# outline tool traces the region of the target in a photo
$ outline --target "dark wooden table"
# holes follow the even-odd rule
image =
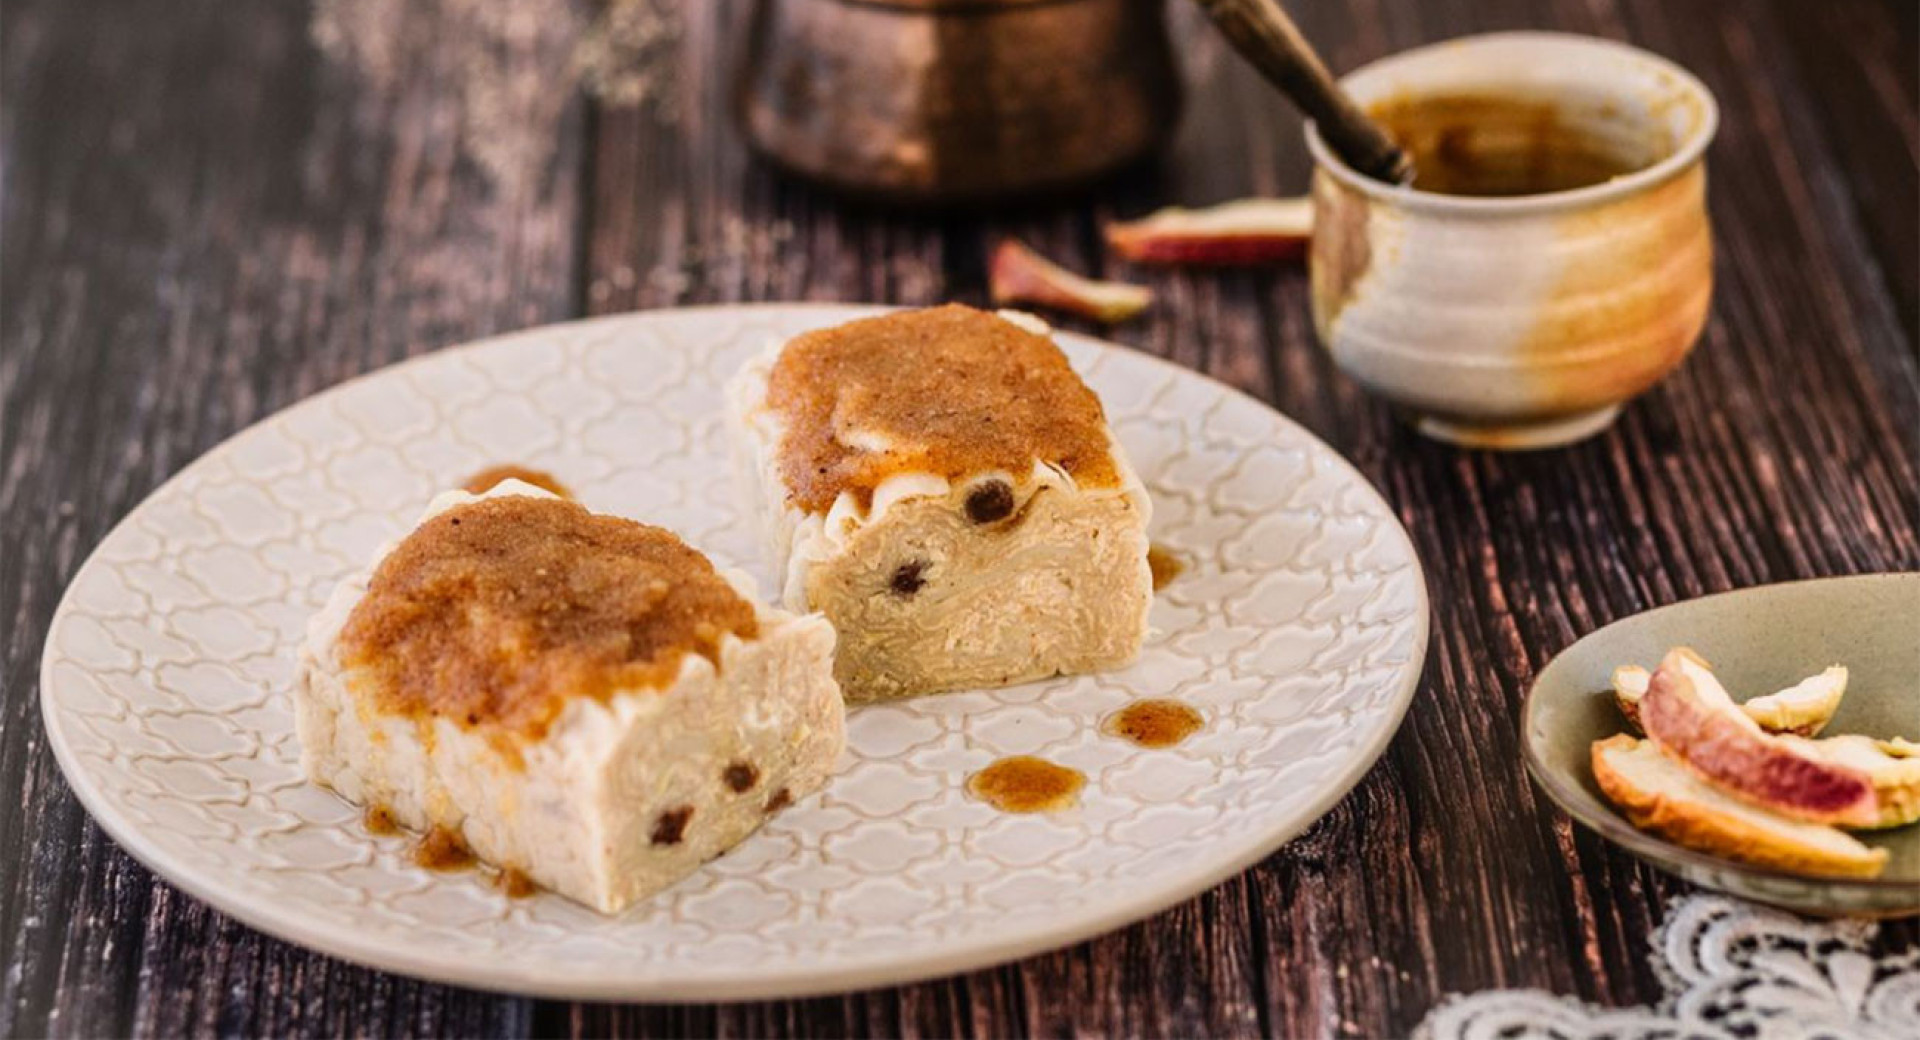
[[[569,70],[601,7],[570,0],[8,0],[0,9],[0,243],[0,840],[0,1034],[490,1034],[1406,1034],[1446,993],[1528,985],[1611,1005],[1657,998],[1645,941],[1680,885],[1574,828],[1530,788],[1520,766],[1515,719],[1527,682],[1554,652],[1612,618],[1702,593],[1806,576],[1920,568],[1917,215],[1916,8],[1912,1],[1350,0],[1291,4],[1338,69],[1448,35],[1547,26],[1633,41],[1688,65],[1716,91],[1725,115],[1710,161],[1719,271],[1713,317],[1696,355],[1601,438],[1567,451],[1521,457],[1466,453],[1419,440],[1331,367],[1312,337],[1302,270],[1149,273],[1163,304],[1112,338],[1197,368],[1271,401],[1349,455],[1393,502],[1425,559],[1436,617],[1424,684],[1390,752],[1352,794],[1311,831],[1250,872],[1169,913],[1082,945],[970,976],[842,997],[726,1007],[574,1007],[467,991],[374,973],[262,937],[159,882],[100,834],[67,790],[42,737],[35,674],[44,629],[67,579],[112,524],[169,475],[228,434],[323,387],[393,360],[489,333],[596,312],[744,300],[983,301],[985,251],[1007,232],[1082,270],[1101,271],[1100,221],[1166,204],[1302,191],[1308,166],[1296,119],[1185,7],[1173,11],[1192,101],[1165,161],[1074,198],[988,216],[907,217],[855,208],[752,162],[726,120],[725,86],[745,3],[635,3],[599,60],[601,101],[572,86]],[[1920,933],[1910,922],[1887,933],[1909,946]]]

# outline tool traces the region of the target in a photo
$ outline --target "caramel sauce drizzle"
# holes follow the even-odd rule
[[[1187,569],[1187,564],[1171,550],[1157,544],[1151,544],[1146,558],[1152,575],[1152,587],[1155,592],[1161,591]]]
[[[372,804],[365,808],[363,816],[363,824],[370,833],[379,836],[389,836],[401,833],[401,828],[388,808],[382,805]]]
[[[438,872],[453,872],[481,865],[490,872],[492,885],[509,899],[527,898],[540,892],[538,884],[523,871],[513,867],[493,868],[481,862],[455,830],[437,825],[416,839],[410,853],[411,860],[420,867]],[[364,810],[363,821],[369,832],[378,836],[392,836],[406,833],[387,806],[371,803]]]
[[[1107,718],[1102,725],[1102,733],[1127,740],[1141,747],[1159,749],[1176,746],[1204,726],[1204,717],[1195,709],[1179,701],[1160,699],[1142,699],[1131,704]]]
[[[927,472],[958,481],[986,472],[1028,473],[1038,457],[1067,471],[1082,488],[1114,487],[1119,483],[1103,407],[1052,340],[986,312],[953,304],[859,320],[798,335],[785,346],[769,374],[766,403],[786,424],[779,450],[779,468],[791,503],[809,513],[825,513],[844,491],[865,503],[885,478],[901,472]],[[865,450],[846,441],[849,429],[881,437],[894,445],[886,451]]]
[[[494,886],[509,899],[522,899],[535,895],[539,890],[538,885],[525,873],[515,868],[505,868],[498,871],[494,878]]]
[[[967,788],[969,793],[1002,811],[1013,813],[1034,813],[1056,811],[1074,806],[1086,782],[1086,776],[1079,771],[1030,756],[1013,756],[998,760],[968,779]]]
[[[485,726],[494,737],[537,740],[573,697],[607,698],[620,691],[667,688],[689,652],[719,664],[723,636],[751,639],[758,633],[755,611],[703,556],[667,530],[589,511],[570,501],[507,495],[461,504],[426,521],[384,557],[339,636],[339,663],[361,672],[372,710],[430,721],[439,716],[469,730]]]
[[[460,485],[460,490],[477,495],[482,494],[508,479],[516,479],[568,500],[575,497],[570,489],[549,472],[513,464],[501,464],[484,468],[464,479]]]
[[[412,858],[415,864],[426,869],[443,872],[460,870],[472,866],[476,860],[474,855],[459,834],[447,828],[436,825],[423,835],[413,849]]]

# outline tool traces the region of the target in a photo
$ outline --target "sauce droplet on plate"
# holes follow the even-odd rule
[[[363,817],[363,824],[370,833],[381,836],[388,836],[400,833],[401,829],[390,810],[385,806],[374,804],[366,807]]]
[[[1170,550],[1159,545],[1150,545],[1147,558],[1152,577],[1152,587],[1155,592],[1162,590],[1183,572],[1187,568],[1185,562]]]
[[[518,899],[530,897],[538,892],[538,886],[530,877],[520,870],[512,868],[504,868],[496,874],[494,882],[499,891],[509,899]]]
[[[1078,794],[1085,785],[1085,775],[1079,771],[1030,756],[1012,756],[995,762],[969,778],[967,788],[969,793],[1003,811],[1013,813],[1032,813],[1053,811],[1070,807],[1076,803]]]
[[[1195,709],[1178,701],[1160,699],[1145,699],[1133,703],[1107,718],[1102,725],[1102,731],[1108,735],[1120,737],[1142,747],[1158,749],[1177,745],[1202,727],[1205,718]]]
[[[422,837],[413,852],[413,860],[417,866],[436,871],[452,871],[466,868],[474,863],[474,855],[457,833],[440,826],[435,826]]]
[[[477,495],[484,493],[505,480],[516,479],[547,491],[562,498],[571,500],[574,496],[569,488],[548,472],[512,464],[503,464],[486,468],[466,478],[460,485],[461,490]]]

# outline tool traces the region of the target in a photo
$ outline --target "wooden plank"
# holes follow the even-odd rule
[[[1912,43],[1920,34],[1920,6],[1904,3],[1846,2],[1811,4],[1774,0],[1768,23],[1778,28],[1778,49],[1791,59],[1788,66],[1804,87],[1800,96],[1814,104],[1816,117],[1803,125],[1807,136],[1821,137],[1834,163],[1821,173],[1844,185],[1842,212],[1865,235],[1909,341],[1920,340],[1920,240],[1912,232],[1920,223],[1920,193],[1914,192],[1916,171],[1920,169],[1920,117],[1913,100],[1920,91],[1920,51]],[[1817,191],[1833,191],[1828,184],[1817,180],[1811,187]]]
[[[575,294],[582,108],[570,91],[549,89],[549,69],[564,67],[585,8],[551,0],[508,8],[465,0],[396,3],[324,0],[314,12],[289,4],[172,0],[164,2],[7,4],[4,9],[4,264],[0,266],[0,529],[4,534],[0,651],[0,786],[17,794],[0,805],[0,1035],[523,1033],[532,1005],[362,971],[262,937],[158,882],[98,832],[64,787],[41,735],[34,670],[48,615],[84,553],[156,483],[237,428],[337,380],[408,354],[486,333],[569,316]]]

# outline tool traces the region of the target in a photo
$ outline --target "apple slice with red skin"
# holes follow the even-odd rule
[[[1651,743],[1621,734],[1591,745],[1591,762],[1596,782],[1604,794],[1636,827],[1656,833],[1680,845],[1754,865],[1815,876],[1877,877],[1890,857],[1888,851],[1870,847],[1834,828],[1790,820],[1722,792],[1658,751]]]
[[[1744,714],[1697,658],[1682,651],[1670,652],[1652,676],[1639,706],[1639,719],[1648,736],[1662,752],[1710,784],[1738,798],[1789,817],[1813,823],[1870,826],[1879,819],[1877,797],[1870,778],[1864,772],[1796,748],[1791,742],[1769,734]]]
[[[1920,745],[1900,738],[1878,739],[1862,735],[1852,734],[1817,739],[1790,737],[1783,738],[1813,756],[1859,770],[1867,775],[1875,790],[1879,817],[1874,823],[1860,829],[1881,829],[1904,826],[1920,820]]]
[[[1645,733],[1639,717],[1639,705],[1646,695],[1652,674],[1637,666],[1623,665],[1616,668],[1611,675],[1611,684],[1615,694],[1618,707],[1634,730]],[[1670,652],[1682,655],[1689,661],[1710,674],[1711,665],[1691,647],[1673,647]],[[1716,678],[1712,683],[1718,687]]]
[[[1253,265],[1289,260],[1304,256],[1312,238],[1313,210],[1310,198],[1246,198],[1200,209],[1165,208],[1137,221],[1110,223],[1104,231],[1109,246],[1123,258],[1137,263],[1221,266]]]
[[[995,305],[1021,304],[1036,305],[1072,313],[1109,325],[1139,315],[1152,301],[1152,292],[1148,287],[1085,278],[1058,266],[1014,239],[1002,240],[989,263],[989,291]]]
[[[1810,737],[1818,734],[1836,712],[1845,692],[1848,674],[1846,668],[1835,665],[1786,689],[1739,703],[1740,711],[1769,733]],[[1639,702],[1645,696],[1651,676],[1644,668],[1624,664],[1613,671],[1611,683],[1619,709],[1636,731],[1640,731]],[[1700,666],[1706,669],[1707,663],[1694,655]]]

